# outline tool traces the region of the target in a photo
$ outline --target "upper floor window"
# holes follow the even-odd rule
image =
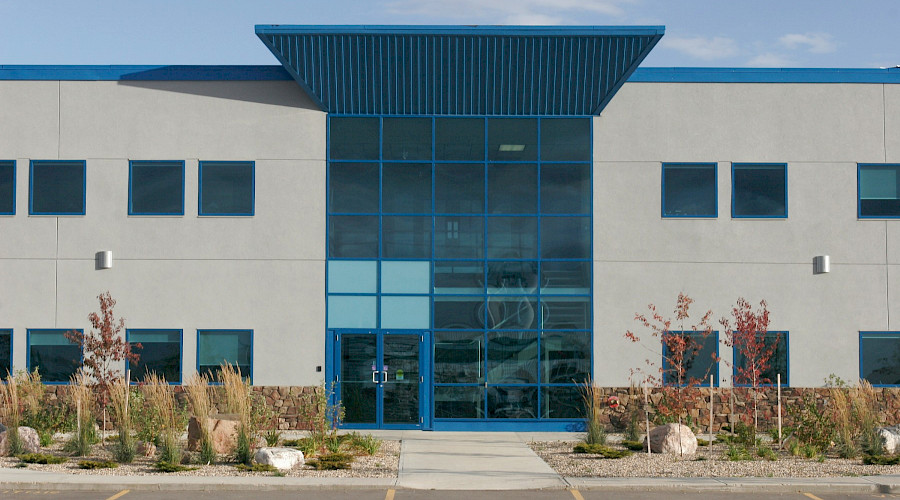
[[[80,160],[32,160],[30,168],[30,194],[29,213],[33,215],[85,215],[86,163]]]
[[[15,214],[15,161],[0,161],[0,215],[11,215]]]
[[[900,164],[858,164],[858,216],[862,218],[889,218],[900,217]]]
[[[734,163],[732,167],[732,218],[787,218],[787,173],[785,164],[742,164]]]
[[[182,349],[182,330],[160,329],[128,329],[125,334],[133,352],[139,355],[139,360],[135,363],[128,363],[131,371],[131,378],[135,381],[144,381],[148,374],[153,373],[163,377],[170,383],[181,383]],[[140,348],[135,347],[139,344]]]
[[[199,215],[228,216],[254,216],[255,170],[254,161],[201,161],[199,165]]]
[[[864,379],[873,385],[879,386],[894,385],[900,385],[900,332],[860,332],[860,378]]]
[[[776,386],[778,374],[780,375],[781,386],[789,386],[788,353],[788,331],[770,331],[765,333],[762,351],[767,351],[774,346],[768,361],[766,369],[762,370],[757,374],[762,386]],[[750,364],[746,356],[738,348],[734,348],[733,357],[734,361],[733,386],[752,386],[752,378],[749,370]]]
[[[65,336],[66,329],[29,329],[28,334],[28,372],[37,369],[44,383],[67,383],[82,365],[82,355],[81,348],[76,344],[69,341]]]
[[[129,215],[184,215],[184,161],[131,161],[129,175]]]
[[[663,163],[662,168],[662,217],[686,217],[713,218],[717,217],[717,175],[715,163]]]

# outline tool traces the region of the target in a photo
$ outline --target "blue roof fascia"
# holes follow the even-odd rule
[[[407,34],[424,35],[481,35],[485,36],[500,35],[565,36],[585,36],[598,35],[617,36],[636,35],[643,36],[664,35],[665,27],[660,25],[656,26],[526,26],[504,25],[329,25],[255,25],[256,34],[293,34],[297,32],[321,34],[392,34],[403,35]]]
[[[119,65],[0,65],[0,80],[50,80],[73,81],[198,81],[271,81],[292,79],[283,66],[271,65]]]
[[[857,83],[896,84],[900,83],[900,68],[764,68],[668,67],[643,67],[634,71],[628,80],[629,82],[686,83]]]

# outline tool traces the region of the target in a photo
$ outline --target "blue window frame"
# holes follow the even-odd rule
[[[900,164],[858,164],[858,218],[900,218]]]
[[[143,161],[131,160],[129,164],[129,215],[184,215],[184,161]]]
[[[718,331],[708,333],[701,331],[670,331],[669,333],[686,336],[691,340],[684,354],[683,366],[684,370],[682,384],[696,383],[702,386],[708,386],[710,376],[713,376],[714,386],[719,387],[719,369],[718,364],[719,350]],[[668,346],[664,342],[663,349],[663,381],[667,384],[678,384],[678,379],[677,369],[669,363],[670,352]]]
[[[255,204],[255,163],[251,161],[200,161],[199,166],[199,216],[254,216]]]
[[[16,202],[15,195],[16,191],[15,187],[16,179],[15,171],[16,164],[13,159],[8,161],[0,161],[0,215],[15,215]]]
[[[786,218],[788,214],[787,193],[787,164],[732,163],[732,218]]]
[[[29,215],[84,215],[86,199],[86,162],[81,160],[31,160],[30,165],[30,184]]]
[[[765,342],[767,347],[776,344],[775,350],[770,360],[768,369],[762,372],[760,378],[770,380],[760,386],[776,386],[777,374],[781,374],[781,385],[785,387],[789,386],[789,332],[785,331],[770,331],[765,334]],[[747,363],[746,358],[739,352],[737,348],[733,348],[733,358],[735,368],[733,372],[734,381],[737,379],[737,367],[745,367]],[[732,385],[737,386],[749,386],[751,383],[744,381],[737,381]]]
[[[66,384],[82,365],[83,355],[80,346],[69,341],[65,336],[65,332],[74,330],[72,329],[27,329],[28,372],[37,369],[43,382],[50,384]],[[73,331],[84,332],[80,328]]]
[[[662,216],[669,218],[687,217],[692,218],[716,218],[718,213],[717,198],[717,163],[662,163]]]
[[[163,377],[169,384],[180,384],[182,379],[182,342],[183,332],[179,329],[126,329],[126,338],[130,345],[133,352],[139,355],[139,360],[135,363],[128,362],[132,380],[138,382],[144,381],[148,374],[153,373]]]
[[[253,330],[217,330],[219,329],[197,330],[197,371],[210,377],[211,381],[216,381],[222,363],[226,362],[236,366],[242,375],[252,382],[252,363],[253,355],[252,350]]]
[[[12,363],[12,329],[0,329],[0,380],[13,372]]]
[[[860,378],[866,380],[874,386],[900,386],[900,332],[887,331],[883,332],[873,331],[860,332],[859,365]]]

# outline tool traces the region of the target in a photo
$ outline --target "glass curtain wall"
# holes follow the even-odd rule
[[[591,118],[378,117],[329,116],[328,255],[328,325],[329,329],[432,329],[434,419],[542,419],[581,417],[578,387],[591,373]]]

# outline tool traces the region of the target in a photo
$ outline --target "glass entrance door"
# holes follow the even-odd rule
[[[335,354],[336,394],[345,409],[343,427],[380,428],[421,428],[424,422],[425,394],[424,361],[426,333],[416,332],[398,332],[379,331],[368,333],[358,333],[352,332],[336,334]]]

